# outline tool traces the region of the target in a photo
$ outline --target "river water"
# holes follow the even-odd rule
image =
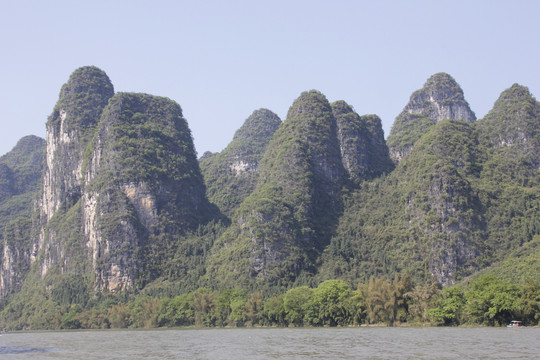
[[[441,359],[540,359],[540,328],[522,328],[518,329],[494,328],[363,328],[232,329],[117,330],[49,332],[24,332],[3,334],[0,338],[0,359],[68,359],[72,360],[107,359],[226,359],[236,360],[251,359]]]

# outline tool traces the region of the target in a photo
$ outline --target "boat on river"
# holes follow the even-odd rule
[[[522,327],[523,326],[521,321],[514,321],[516,320],[512,321],[511,320],[510,324],[507,325],[507,327],[512,328],[518,327]]]

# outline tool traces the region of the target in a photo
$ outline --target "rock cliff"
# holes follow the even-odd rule
[[[46,159],[40,200],[38,205],[39,217],[38,231],[39,237],[32,252],[39,257],[40,274],[43,278],[53,266],[59,268],[59,272],[74,271],[77,267],[74,256],[84,250],[78,237],[81,231],[79,199],[83,196],[84,182],[83,167],[85,151],[93,136],[103,110],[114,93],[113,87],[107,75],[101,70],[92,66],[78,68],[71,75],[67,83],[62,86],[58,101],[47,121],[46,131]]]
[[[409,154],[414,144],[421,136],[427,132],[429,128],[438,122],[445,119],[461,119],[467,122],[472,122],[476,120],[475,114],[470,110],[469,106],[464,97],[462,90],[455,80],[449,75],[445,73],[439,73],[432,76],[427,80],[422,89],[415,91],[411,96],[409,102],[398,116],[395,121],[387,141],[391,158],[396,162],[400,161]]]
[[[179,105],[168,99],[144,94],[119,93],[113,96],[104,111],[91,147],[85,169],[85,191],[82,198],[83,228],[86,244],[91,252],[92,266],[96,273],[96,289],[120,290],[132,288],[142,272],[160,273],[156,265],[165,259],[147,259],[154,252],[166,257],[158,247],[168,248],[184,234],[194,229],[210,217],[210,206],[205,197],[205,189],[197,161],[189,129]]]
[[[94,275],[93,286],[95,290],[107,290],[114,291],[132,289],[161,275],[160,265],[173,255],[181,237],[214,216],[215,212],[206,199],[205,188],[196,157],[190,131],[179,105],[169,99],[143,94],[120,93],[114,94],[112,85],[104,72],[94,67],[85,67],[75,71],[62,89],[59,100],[47,124],[47,153],[42,195],[39,206],[39,240],[34,246],[35,261],[39,264],[41,278],[51,271],[62,274],[87,274],[90,270]]]
[[[381,175],[382,173],[390,171],[393,167],[385,141],[380,118],[375,115],[369,115],[359,116],[345,101],[338,101],[332,104],[333,113],[337,121],[338,130],[338,134],[343,164],[349,175],[352,180],[357,183],[361,181]]]
[[[86,146],[91,141],[103,109],[114,94],[113,86],[106,74],[101,70],[95,67],[82,67],[73,72],[68,81],[61,89],[58,102],[48,120],[46,138],[47,142],[46,163],[43,185],[43,194],[40,207],[43,219],[49,221],[56,212],[63,206],[69,206],[75,204],[82,194],[82,183],[83,179],[82,168]]]

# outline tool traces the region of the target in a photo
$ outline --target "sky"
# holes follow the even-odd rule
[[[478,118],[485,116],[502,91],[517,83],[527,86],[535,97],[540,96],[540,0],[462,0],[442,1],[420,0],[394,1],[333,0],[211,1],[121,0],[61,1],[0,0],[0,155],[10,151],[21,137],[32,134],[45,138],[47,120],[57,100],[60,89],[75,69],[88,65],[97,66],[107,73],[117,92],[141,92],[170,98],[180,104],[193,136],[196,150],[200,157],[205,151],[219,152],[227,146],[236,131],[255,109],[268,108],[285,120],[289,108],[302,91],[315,89],[325,94],[329,101],[345,100],[360,114],[378,114],[387,137],[397,115],[402,111],[414,91],[421,88],[430,75],[440,72],[447,72],[459,83],[470,106]]]

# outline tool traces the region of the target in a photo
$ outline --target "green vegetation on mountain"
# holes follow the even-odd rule
[[[232,141],[221,153],[201,158],[200,163],[201,169],[204,176],[209,200],[218,206],[223,213],[230,217],[238,207],[255,188],[259,175],[259,164],[268,143],[281,123],[279,117],[268,109],[260,109],[253,112],[246,120],[240,129],[236,132]]]
[[[527,88],[518,84],[514,84],[508,89],[502,92],[500,96],[495,103],[493,109],[482,119],[478,123],[478,128],[481,129],[482,139],[487,146],[491,148],[494,152],[502,152],[512,156],[516,160],[520,157],[525,158],[530,162],[533,167],[538,167],[540,138],[537,127],[537,120],[540,115],[540,109],[537,101],[530,93]]]
[[[12,302],[6,306],[3,315],[3,325],[8,329],[32,328],[49,329],[82,329],[159,328],[186,326],[208,327],[301,326],[356,326],[365,325],[408,326],[429,325],[438,326],[477,325],[504,326],[514,319],[521,319],[524,325],[531,326],[537,325],[540,320],[540,281],[529,280],[518,284],[505,281],[489,275],[480,276],[466,288],[453,286],[440,289],[436,283],[416,283],[407,275],[396,274],[396,278],[372,277],[366,282],[353,287],[343,280],[327,280],[313,287],[301,286],[291,288],[284,292],[265,296],[262,291],[249,292],[238,287],[215,290],[203,288],[173,296],[152,296],[145,294],[126,296],[102,295],[99,301],[80,295],[85,293],[85,280],[74,276],[65,278],[62,287],[36,293],[32,299],[41,305],[40,309],[27,307],[22,313],[19,307],[24,304]]]
[[[472,124],[459,120],[441,120],[419,139],[390,175],[362,184],[360,190],[351,194],[336,234],[325,252],[319,275],[321,279],[340,277],[350,281],[365,280],[370,275],[390,274],[401,272],[413,274],[416,279],[433,277],[446,286],[498,260],[508,258],[508,250],[525,247],[539,231],[538,219],[540,206],[538,202],[540,193],[538,170],[534,162],[537,151],[535,132],[530,124],[539,123],[538,104],[522,87],[514,86],[502,94],[492,111],[484,119]],[[483,139],[498,139],[485,129],[507,129],[506,134],[517,133],[509,130],[512,126],[526,130],[513,136],[519,138],[504,146]],[[536,269],[534,256],[528,258],[527,265]],[[497,124],[506,121],[508,125]]]
[[[364,180],[373,178],[393,169],[393,164],[389,156],[388,149],[384,140],[384,135],[380,118],[375,115],[369,115],[359,116],[345,101],[337,101],[332,104],[333,113],[337,121],[342,160],[344,166],[348,172],[350,177],[353,182],[358,183]]]
[[[526,87],[515,84],[503,92],[486,117],[478,121],[477,126],[485,160],[482,167],[480,187],[486,212],[486,229],[489,233],[487,245],[495,250],[491,255],[492,259],[501,260],[508,256],[508,252],[527,244],[535,235],[540,233],[540,136],[538,132],[538,122],[540,118],[540,103],[531,95]]]
[[[112,97],[103,112],[90,153],[91,159],[87,162],[89,198],[95,199],[98,216],[91,213],[87,216],[95,216],[101,244],[95,248],[95,254],[105,266],[96,270],[102,282],[100,286],[110,286],[116,264],[123,264],[126,273],[118,286],[127,286],[131,283],[139,288],[160,277],[188,279],[187,273],[198,272],[191,259],[199,258],[211,245],[201,239],[204,235],[194,235],[197,231],[201,232],[206,224],[218,215],[215,207],[206,200],[204,183],[197,161],[190,132],[179,105],[169,99],[143,94],[119,93]],[[115,252],[99,250],[105,246],[113,248]],[[193,283],[197,279],[192,279],[186,283]]]
[[[503,260],[494,262],[493,264],[464,279],[459,285],[465,286],[477,280],[479,277],[487,275],[493,276],[497,279],[510,283],[519,284],[524,284],[533,279],[537,279],[540,272],[540,235],[535,235],[533,239],[507,254]]]
[[[9,153],[0,158],[0,325],[9,329],[161,327],[176,326],[324,326],[372,324],[501,325],[516,317],[529,324],[538,324],[540,304],[540,215],[539,138],[540,105],[525,87],[516,84],[504,91],[484,119],[476,121],[457,82],[445,73],[434,74],[421,89],[415,92],[392,128],[387,147],[378,116],[358,114],[343,100],[330,104],[323,94],[314,90],[302,93],[293,103],[284,122],[268,109],[258,109],[247,119],[225,150],[196,159],[191,133],[180,106],[170,99],[145,94],[116,93],[106,74],[93,66],[76,69],[66,84],[47,123],[47,143],[35,137],[25,138]]]
[[[7,223],[20,217],[31,219],[32,202],[39,188],[44,164],[45,141],[35,136],[28,136],[21,139],[10,152],[0,157],[0,241],[3,237],[2,232]]]
[[[416,141],[418,141],[429,129],[433,125],[442,120],[449,119],[460,119],[469,122],[473,122],[476,118],[465,99],[463,92],[459,85],[450,75],[443,73],[437,73],[429,78],[424,85],[422,89],[416,91],[411,95],[410,100],[402,112],[396,118],[389,135],[387,141],[391,156],[396,162],[408,155]]]
[[[32,253],[32,232],[33,204],[38,192],[44,166],[44,159],[45,141],[35,136],[28,136],[21,139],[11,151],[0,158],[0,254],[4,254],[0,261],[0,272],[4,281],[0,293],[1,297],[20,290],[23,281],[30,268],[30,260]]]
[[[107,105],[109,98],[113,96],[114,92],[114,88],[107,75],[99,68],[92,66],[87,66],[77,69],[72,73],[68,82],[62,86],[58,101],[48,121],[48,126],[54,126],[59,132],[61,127],[68,127],[72,130],[83,131],[87,130],[92,131],[98,120],[101,114],[102,109]]]
[[[451,283],[470,267],[470,262],[476,258],[476,250],[482,230],[482,219],[479,211],[479,201],[473,190],[469,178],[478,177],[477,155],[477,143],[472,126],[460,120],[446,120],[438,123],[416,143],[414,149],[388,176],[364,183],[358,191],[351,193],[347,206],[337,231],[325,253],[321,274],[323,278],[343,277],[352,281],[356,279],[365,280],[371,275],[390,274],[397,272],[413,274],[417,279],[435,276],[438,281],[445,284]]]
[[[324,247],[341,210],[340,193],[345,174],[341,161],[336,122],[330,105],[324,95],[316,91],[303,92],[289,110],[286,121],[281,125],[268,145],[261,162],[259,180],[256,190],[248,197],[235,214],[231,226],[218,242],[215,254],[210,260],[207,276],[218,284],[226,285],[232,283],[266,287],[270,284],[285,287],[296,280],[303,271],[314,273],[316,256]]]

